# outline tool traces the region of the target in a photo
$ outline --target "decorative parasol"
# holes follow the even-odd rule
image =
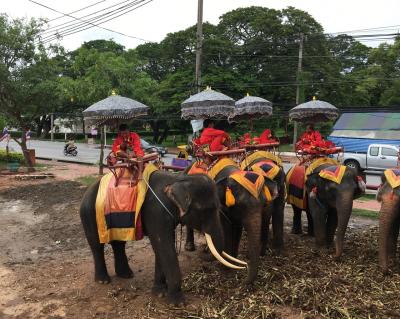
[[[83,111],[84,119],[88,124],[98,126],[106,124],[109,125],[122,120],[129,120],[140,116],[147,115],[149,107],[135,100],[114,94],[116,93],[113,90],[112,95],[92,105]]]
[[[237,101],[235,104],[234,112],[228,118],[230,122],[242,120],[246,120],[251,119],[255,117],[259,118],[262,117],[268,117],[272,115],[272,103],[269,101],[260,97],[252,96],[248,95]]]
[[[183,119],[197,119],[214,118],[227,117],[233,112],[235,103],[233,99],[226,95],[215,91],[208,87],[205,90],[192,96],[187,99],[181,104],[182,108],[181,110]]]
[[[84,119],[87,124],[92,125],[100,126],[116,124],[122,121],[127,121],[147,114],[149,107],[135,100],[117,95],[113,89],[112,95],[92,105],[83,111]],[[99,174],[103,174],[104,140],[105,129],[101,128],[101,139],[99,167]]]
[[[309,123],[318,122],[331,121],[337,119],[340,114],[339,109],[327,102],[318,100],[313,96],[313,100],[299,105],[293,108],[289,112],[289,119],[293,121],[300,122]]]

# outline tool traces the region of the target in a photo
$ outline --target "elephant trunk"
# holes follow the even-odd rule
[[[245,282],[249,284],[255,281],[258,272],[258,268],[260,263],[261,243],[262,221],[262,207],[255,207],[252,212],[248,219],[244,221],[244,227],[247,233],[248,243],[248,254],[250,261],[249,263],[248,276]]]
[[[335,242],[336,252],[335,257],[338,258],[342,255],[343,251],[343,245],[345,233],[347,228],[350,217],[352,211],[354,194],[352,191],[348,190],[343,192],[338,196],[336,204],[337,220],[338,224],[337,223],[336,238]]]
[[[389,196],[382,196],[382,204],[379,216],[379,264],[381,269],[384,274],[388,274],[388,264],[389,252],[391,249],[392,243],[391,241],[393,236],[392,235],[394,225],[393,225],[395,217],[397,213],[396,211],[398,208],[397,202]]]

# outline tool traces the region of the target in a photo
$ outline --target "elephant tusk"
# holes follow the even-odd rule
[[[247,267],[241,266],[237,266],[230,263],[223,258],[217,251],[212,241],[212,239],[210,235],[206,233],[205,232],[205,236],[207,244],[210,250],[210,251],[215,258],[224,265],[230,268],[235,269],[244,269]]]
[[[222,255],[222,256],[227,258],[228,259],[237,263],[243,265],[247,267],[248,266],[247,262],[245,262],[236,258],[232,256],[231,256],[225,252],[223,250]]]

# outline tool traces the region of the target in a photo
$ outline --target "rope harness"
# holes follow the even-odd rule
[[[175,226],[174,232],[175,230],[175,250],[176,250],[178,255],[179,255],[181,251],[183,232],[183,228],[181,224],[180,223],[179,218],[177,221],[176,218],[172,213],[161,200],[149,184],[146,179],[143,179],[151,192],[155,197],[157,200],[165,210],[171,217],[171,218],[179,224],[180,224],[180,236],[179,245],[179,249],[178,251],[177,236],[177,231]]]

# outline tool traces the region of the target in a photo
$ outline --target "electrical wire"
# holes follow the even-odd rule
[[[100,3],[107,1],[108,0],[102,0],[97,2],[82,8],[76,10],[68,13],[69,14],[71,14],[79,12],[91,7],[92,7]],[[47,21],[50,22],[66,17],[63,15],[49,20]]]
[[[129,35],[126,34],[118,31],[111,30],[111,29],[99,26],[99,24],[102,24],[126,14],[143,6],[153,1],[154,0],[148,0],[148,1],[129,10],[112,18],[110,18],[97,24],[90,23],[89,22],[90,26],[71,32],[62,34],[62,37],[64,37],[78,33],[94,27],[98,27],[105,30],[122,35],[127,37],[132,38],[146,42],[152,42],[154,41],[144,39]],[[52,38],[50,37],[45,40],[44,43],[46,43],[50,42],[59,38],[58,34]],[[143,1],[145,0],[140,0]]]
[[[135,0],[135,1],[116,9],[98,16],[83,20],[82,18],[78,18],[79,22],[67,27],[63,31],[58,30],[55,33],[55,30],[51,30],[52,34],[47,35],[42,39],[45,41],[53,37],[62,37],[65,35],[70,34],[74,32],[78,32],[90,25],[96,24],[97,26],[106,22],[114,19],[118,17],[131,11],[133,11],[128,9],[132,7],[137,10],[140,6],[135,7],[137,5],[145,1],[146,0]],[[122,12],[124,12],[117,16],[115,16]]]
[[[123,36],[139,40],[146,42],[152,42],[149,40],[130,35],[117,31],[112,30],[108,28],[103,27],[89,22],[88,24],[92,25],[91,26],[79,31],[80,32],[93,27],[97,27],[113,33],[119,34]],[[29,1],[38,5],[46,8],[52,11],[54,11],[65,16],[67,16],[77,20],[79,20],[79,18],[77,18],[71,15],[67,14],[64,13],[45,5],[33,0],[29,0]],[[141,5],[142,6],[154,0],[148,0],[147,2]],[[46,43],[51,41],[54,39],[43,41],[43,43]],[[135,7],[135,8],[130,10],[129,12],[133,10],[138,8],[139,7]],[[63,35],[65,36],[70,35],[75,33],[70,33],[72,34]],[[101,22],[103,23],[109,21],[108,19],[107,21]],[[57,39],[58,37],[54,38]]]
[[[53,26],[50,27],[43,31],[42,34],[48,33],[55,29],[59,29],[68,28],[75,25],[82,23],[81,21],[76,22],[76,19],[73,19],[66,22]],[[87,14],[83,16],[79,17],[79,19],[87,18],[88,17],[104,11],[122,4],[128,2],[132,0],[125,0],[110,6],[94,12]],[[96,16],[99,17],[103,15],[101,15]]]

